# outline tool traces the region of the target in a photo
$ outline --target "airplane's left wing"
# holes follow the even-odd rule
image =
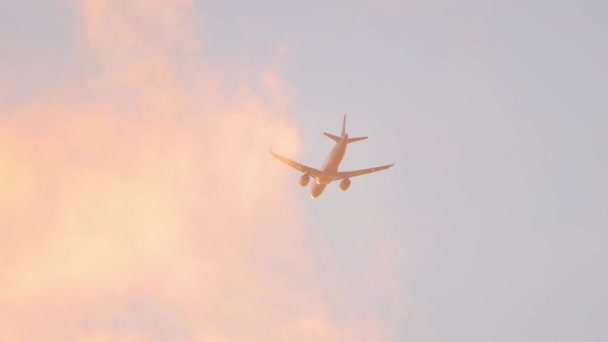
[[[371,173],[387,169],[393,166],[395,164],[388,164],[390,165],[386,165],[375,167],[364,169],[357,170],[353,171],[348,171],[338,172],[334,180],[338,180],[362,175]]]
[[[289,159],[280,155],[276,153],[271,150],[270,152],[275,158],[284,163],[304,173],[316,178],[317,177],[321,174],[321,171],[317,169],[304,165]]]

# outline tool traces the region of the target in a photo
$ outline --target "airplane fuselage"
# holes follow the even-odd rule
[[[367,139],[367,136],[351,137],[346,133],[346,113],[342,122],[342,128],[340,136],[325,132],[322,133],[335,143],[320,169],[304,165],[274,152],[270,148],[270,153],[278,160],[303,173],[300,177],[299,182],[300,186],[304,187],[311,183],[310,192],[310,196],[314,199],[319,197],[330,183],[341,180],[340,187],[341,191],[346,191],[349,187],[351,183],[350,178],[383,170],[390,168],[393,164],[385,165],[362,169],[346,171],[338,171],[339,167],[345,155],[347,144]],[[311,176],[315,181],[310,182]]]
[[[335,144],[325,161],[321,169],[321,173],[311,185],[310,194],[312,198],[316,198],[321,195],[327,185],[333,181],[337,175],[339,166],[343,159],[345,154],[348,138],[348,134],[345,134],[340,141]]]

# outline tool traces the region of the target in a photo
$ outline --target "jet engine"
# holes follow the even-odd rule
[[[339,185],[341,190],[346,191],[349,187],[351,183],[350,179],[348,178],[346,178],[342,180]]]
[[[301,176],[299,180],[299,184],[301,187],[305,187],[309,182],[309,176],[306,174],[305,174]]]

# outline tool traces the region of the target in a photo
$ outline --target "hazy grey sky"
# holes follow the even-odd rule
[[[369,135],[369,140],[350,144],[342,168],[355,169],[397,161],[393,169],[352,179],[352,186],[344,193],[333,183],[317,201],[309,198],[308,189],[299,189],[297,171],[289,171],[293,180],[280,194],[296,201],[302,214],[306,252],[313,260],[312,276],[301,279],[282,269],[286,282],[316,291],[332,305],[330,320],[339,324],[373,316],[393,341],[608,341],[608,20],[608,4],[604,1],[419,1],[195,1],[197,32],[209,64],[228,64],[246,60],[253,69],[278,62],[289,100],[283,114],[296,124],[303,151],[293,159],[319,167],[333,144],[321,132],[339,132],[343,112],[348,114],[347,131],[354,136]],[[83,56],[63,53],[81,42],[71,33],[76,21],[68,5],[0,0],[0,84],[7,109],[67,77],[89,73],[93,69]],[[267,219],[278,230],[292,218],[280,210]],[[268,157],[269,168],[279,170],[287,167]],[[282,149],[281,140],[269,139],[277,151]],[[263,179],[266,188],[274,186],[271,179]],[[279,260],[276,267],[290,268]]]
[[[310,243],[319,261],[346,277],[328,295],[340,298],[340,317],[370,313],[380,316],[398,341],[602,341],[608,338],[608,251],[608,65],[608,5],[600,1],[374,1],[314,2],[283,2],[244,3],[236,2],[201,6],[203,12],[213,13],[202,26],[207,31],[223,33],[209,37],[217,58],[245,51],[255,59],[265,60],[277,38],[286,47],[285,76],[294,96],[290,114],[299,124],[306,153],[299,158],[306,163],[319,166],[332,144],[320,132],[338,132],[342,112],[349,112],[348,130],[355,135],[370,135],[370,140],[350,145],[343,168],[357,168],[398,160],[390,171],[354,179],[347,194],[331,186],[318,201],[309,200],[306,190],[299,193],[315,241]],[[397,281],[389,291],[377,290],[364,279],[379,247],[372,244],[379,236],[391,243],[393,259],[389,267]]]

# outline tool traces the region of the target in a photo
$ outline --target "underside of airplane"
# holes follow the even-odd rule
[[[351,183],[350,178],[387,169],[395,164],[391,164],[369,168],[351,171],[339,171],[338,168],[343,158],[346,151],[346,146],[350,143],[366,139],[368,137],[356,137],[350,138],[346,132],[346,113],[343,119],[341,136],[337,136],[326,132],[322,133],[327,137],[331,139],[336,143],[330,152],[323,166],[319,169],[304,165],[280,155],[270,150],[271,154],[280,161],[303,173],[300,177],[299,181],[300,187],[305,187],[309,184],[311,176],[315,180],[311,186],[310,194],[313,199],[318,198],[322,193],[327,185],[334,181],[340,181],[339,189],[346,191],[349,187]]]

